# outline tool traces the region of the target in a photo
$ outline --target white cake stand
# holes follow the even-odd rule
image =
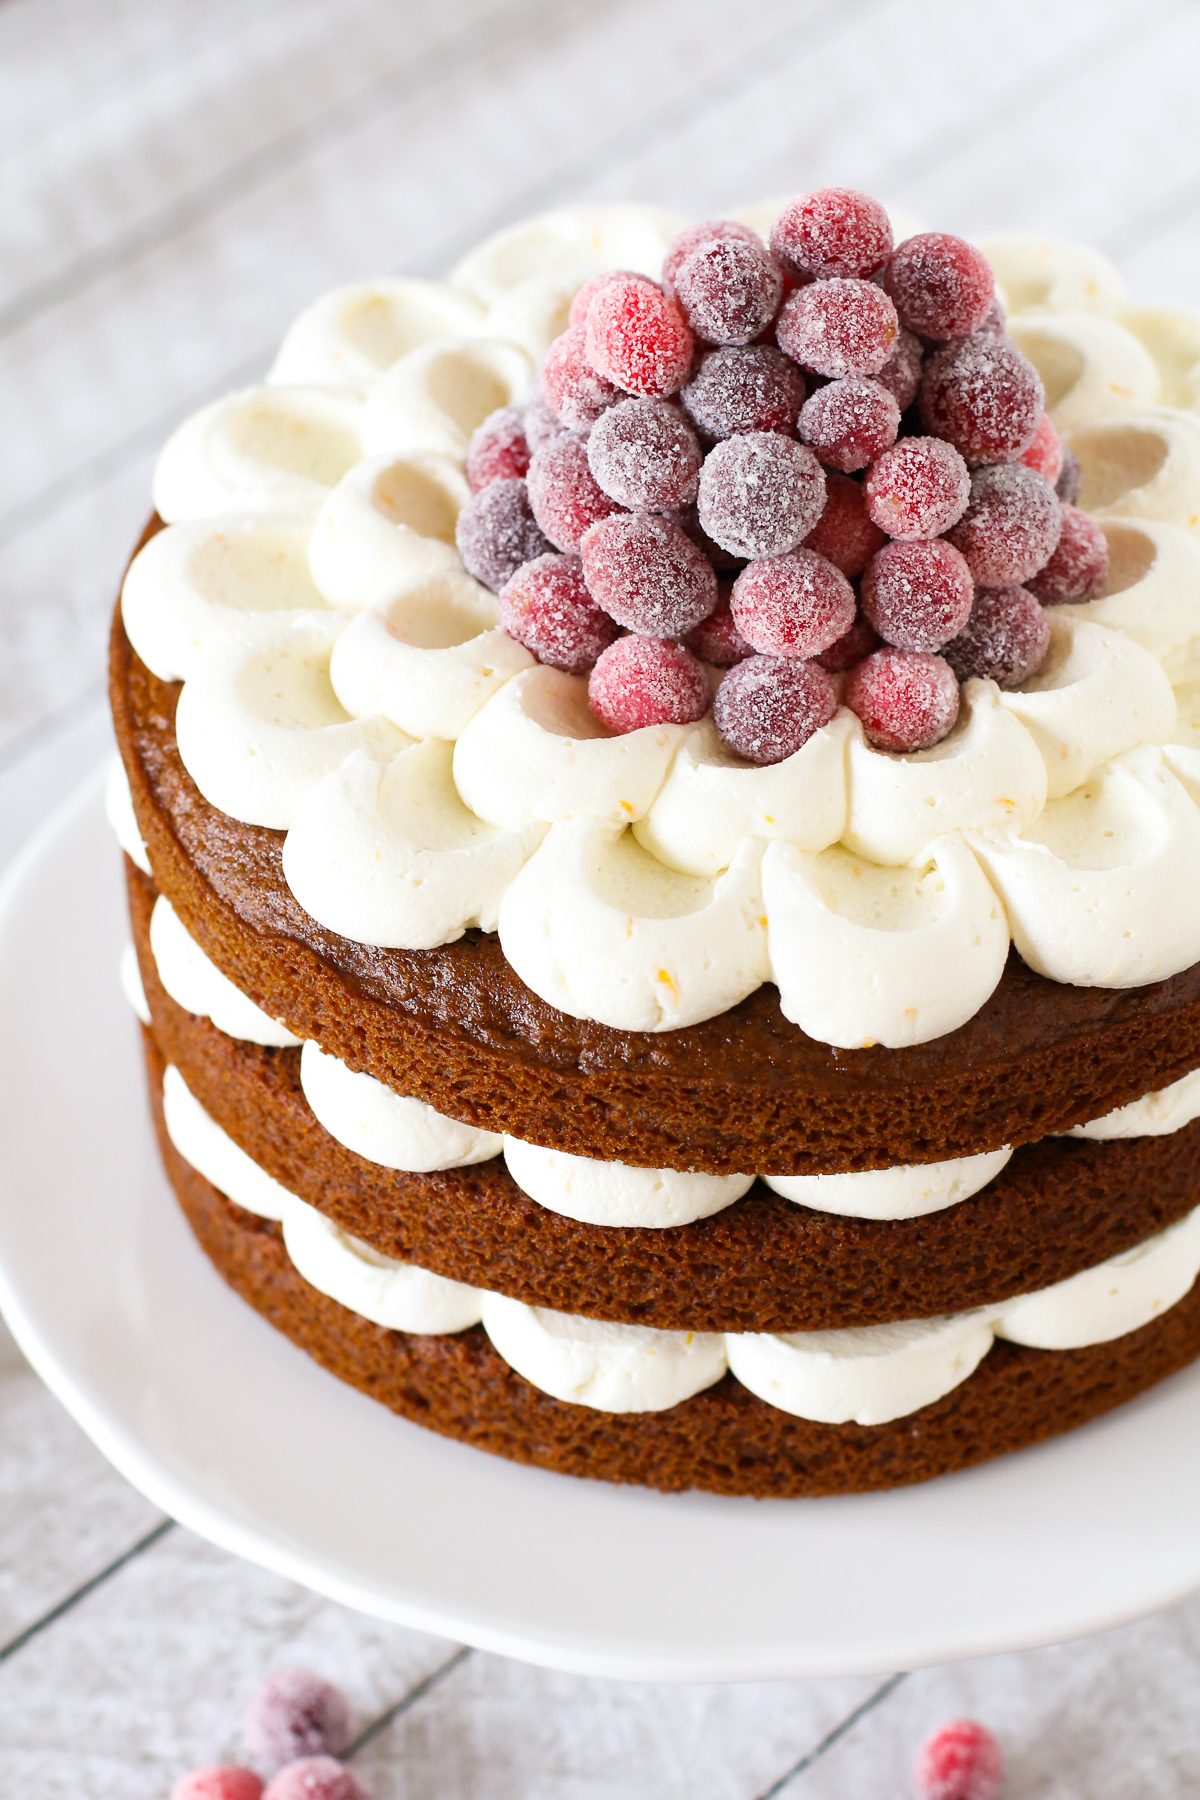
[[[657,1680],[756,1679],[876,1671],[1044,1643],[1107,1628],[1200,1588],[1200,1366],[1066,1438],[968,1473],[891,1494],[800,1502],[662,1496],[515,1467],[411,1426],[325,1374],[228,1291],[197,1249],[158,1168],[146,1110],[137,1030],[117,986],[117,958],[125,933],[118,853],[107,832],[97,779],[49,822],[15,867],[0,897],[0,1302],[20,1346],[53,1391],[117,1468],[158,1505],[207,1538],[356,1609],[529,1661],[586,1674]]]

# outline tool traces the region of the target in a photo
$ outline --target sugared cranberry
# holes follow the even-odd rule
[[[1019,460],[1039,473],[1053,486],[1058,480],[1063,469],[1064,449],[1056,428],[1049,414],[1044,412],[1039,422],[1034,438]]]
[[[751,431],[791,433],[795,427],[805,395],[805,379],[794,362],[774,346],[754,345],[743,347],[726,346],[705,356],[694,376],[683,389],[680,398],[688,413],[704,436],[715,441]]]
[[[263,1792],[263,1781],[255,1772],[243,1767],[225,1764],[196,1769],[180,1778],[171,1789],[170,1800],[260,1800]]]
[[[773,764],[797,752],[817,730],[830,722],[837,708],[836,690],[830,675],[815,662],[756,654],[730,668],[721,681],[713,701],[713,720],[723,740],[739,755],[757,764]]]
[[[681,306],[645,277],[628,277],[610,281],[596,292],[589,305],[585,330],[588,357],[593,367],[627,392],[660,399],[678,390],[688,377],[693,357],[693,338]]]
[[[961,518],[946,535],[963,555],[977,584],[984,587],[1003,587],[1023,584],[1048,562],[1058,542],[1062,525],[1061,505],[1047,479],[1020,461],[977,468],[971,477],[969,502]]]
[[[674,294],[676,274],[686,260],[698,250],[717,242],[739,242],[761,249],[764,245],[758,233],[738,221],[717,219],[698,222],[685,228],[673,239],[664,256],[662,268],[662,286],[668,294]]]
[[[593,710],[612,732],[624,734],[641,728],[669,723],[690,723],[701,718],[708,709],[709,689],[704,664],[680,642],[630,634],[619,638],[600,655],[589,679],[589,699]]]
[[[588,310],[592,299],[599,290],[615,279],[638,279],[638,272],[631,270],[608,270],[589,278],[582,284],[573,297],[569,311],[568,322],[570,326],[585,325]]]
[[[705,662],[715,667],[724,668],[730,667],[753,654],[753,647],[741,636],[733,617],[728,593],[726,590],[711,614],[688,633],[685,641],[688,647]]]
[[[1087,602],[1102,592],[1108,576],[1109,556],[1107,540],[1100,526],[1088,515],[1069,503],[1060,503],[1061,533],[1056,548],[1047,562],[1026,584],[1044,605]]]
[[[539,394],[528,402],[524,410],[524,429],[531,459],[533,454],[545,444],[567,433],[568,429]]]
[[[302,1758],[287,1765],[276,1774],[264,1792],[263,1800],[372,1800],[369,1791],[353,1771],[330,1757],[322,1755]]]
[[[803,541],[804,548],[813,550],[835,564],[844,574],[853,579],[861,575],[870,559],[887,541],[886,534],[869,518],[863,484],[835,472],[826,474],[826,499],[824,508],[816,525]]]
[[[819,654],[816,660],[830,673],[844,672],[852,668],[880,646],[880,639],[865,617],[859,612],[848,631],[826,650]]]
[[[734,573],[742,567],[745,559],[733,555],[725,550],[712,539],[700,524],[697,507],[693,505],[670,514],[672,518],[709,559],[718,573]]]
[[[583,533],[592,524],[618,510],[617,502],[603,492],[591,472],[585,441],[567,432],[541,445],[533,454],[527,479],[531,509],[547,540],[520,560],[529,560],[552,547],[565,551],[577,550]]]
[[[617,635],[616,623],[594,602],[585,583],[581,558],[577,555],[548,553],[522,566],[500,592],[498,610],[499,624],[542,663],[577,674],[585,672]]]
[[[632,631],[658,638],[683,637],[714,609],[718,596],[717,577],[710,561],[677,524],[655,515],[622,513],[596,523],[584,534],[580,544],[585,582],[593,597],[609,616]]]
[[[478,492],[460,512],[456,524],[456,543],[464,566],[475,579],[496,592],[523,563],[551,549],[534,515],[526,480],[517,478],[494,481]]]
[[[585,326],[576,325],[570,327],[549,345],[542,370],[542,388],[544,400],[564,424],[575,430],[586,430],[623,396],[621,389],[593,368],[587,357]]]
[[[1082,482],[1082,467],[1075,453],[1064,445],[1062,469],[1055,484],[1055,489],[1060,501],[1066,504],[1074,505],[1078,503]]]
[[[918,1800],[994,1800],[999,1791],[1003,1773],[1003,1757],[999,1743],[991,1732],[974,1720],[958,1719],[948,1723],[932,1734],[921,1747],[915,1761],[913,1776],[914,1792]]]
[[[1005,312],[998,296],[994,296],[986,316],[977,328],[979,332],[1001,338],[1007,336],[1007,320]]]
[[[851,376],[830,382],[816,391],[804,404],[799,419],[799,437],[813,448],[825,466],[846,473],[864,468],[894,443],[900,426],[900,409],[892,393],[871,377]]]
[[[1050,624],[1037,599],[1023,587],[977,588],[970,616],[961,632],[945,646],[944,655],[960,680],[976,677],[992,678],[1002,688],[1014,688],[1042,667],[1050,642]]]
[[[747,345],[768,327],[778,311],[783,291],[781,271],[761,244],[723,238],[695,249],[680,265],[674,277],[675,292],[694,335],[705,342],[723,345]]]
[[[967,241],[951,234],[930,231],[910,237],[895,248],[882,273],[883,288],[891,295],[904,328],[924,338],[940,340],[967,336],[981,327],[991,308],[995,291],[992,270],[983,254]]]
[[[604,413],[589,435],[587,448],[590,470],[603,491],[626,508],[654,511],[674,511],[690,505],[696,497],[703,454],[697,437],[675,405],[648,399],[625,399]]]
[[[466,472],[471,489],[477,492],[497,480],[523,478],[528,470],[530,451],[525,432],[523,409],[505,406],[492,413],[473,433],[468,449]]]
[[[882,369],[892,353],[900,327],[892,300],[877,286],[867,281],[836,278],[801,288],[788,297],[779,317],[775,336],[781,349],[801,365],[834,379],[853,374],[870,375]]]
[[[859,717],[868,741],[878,748],[903,754],[931,747],[947,735],[958,717],[959,687],[954,672],[942,656],[887,647],[873,652],[849,671],[843,693],[844,703]]]
[[[706,456],[700,479],[697,514],[705,531],[724,549],[736,556],[749,557],[781,554],[798,546],[818,522],[825,500],[825,478],[814,451],[779,434],[754,432],[735,435],[717,444]]]
[[[302,1757],[321,1754],[338,1755],[345,1749],[351,1738],[352,1718],[349,1703],[342,1691],[310,1669],[284,1668],[271,1673],[252,1696],[247,1706],[244,1724],[247,1745],[255,1759],[273,1769]]]
[[[979,333],[949,342],[926,360],[920,392],[921,416],[927,430],[955,445],[970,464],[1017,460],[1033,440],[1043,409],[1044,396],[1040,379],[1033,365],[1008,340]]]
[[[873,378],[892,393],[901,411],[905,411],[914,401],[919,390],[924,352],[920,340],[910,332],[901,329],[887,361]]]
[[[933,437],[906,437],[884,453],[871,467],[864,485],[866,507],[874,523],[894,539],[913,540],[938,537],[959,519],[968,503],[971,479],[963,458],[952,445]]]
[[[869,621],[888,645],[921,653],[937,651],[959,633],[971,612],[974,584],[962,555],[942,539],[888,543],[869,563],[862,579],[862,608]]]
[[[734,582],[731,603],[734,620],[743,637],[755,650],[772,656],[810,659],[831,646],[851,628],[856,612],[855,593],[848,579],[832,563],[810,550],[798,549],[784,556],[763,558],[749,563]]]
[[[853,189],[831,187],[811,191],[788,203],[771,229],[771,250],[784,265],[798,275],[826,279],[833,277],[867,277],[881,267],[892,249],[893,236],[888,215],[879,202]]]

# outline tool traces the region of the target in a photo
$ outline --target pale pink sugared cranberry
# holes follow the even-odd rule
[[[694,355],[692,334],[680,304],[645,277],[628,277],[608,282],[595,293],[589,305],[585,330],[588,357],[593,367],[627,392],[660,399],[677,391],[688,377]]]
[[[531,398],[524,409],[524,430],[531,456],[545,444],[561,436],[569,434],[569,430],[541,397],[540,393]]]
[[[961,681],[974,677],[993,679],[1002,689],[1013,689],[1039,670],[1050,646],[1050,623],[1036,598],[1022,586],[999,588],[977,588],[970,616],[960,633],[944,647],[944,656]]]
[[[890,646],[914,652],[937,652],[964,627],[971,610],[974,588],[970,572],[961,554],[942,539],[888,543],[869,563],[862,579],[862,608],[872,626]]]
[[[1049,414],[1043,412],[1033,439],[1019,460],[1042,475],[1052,486],[1057,483],[1063,469],[1064,449],[1056,428]]]
[[[664,512],[680,510],[695,501],[703,455],[698,439],[677,406],[656,400],[630,397],[611,407],[595,424],[587,440],[588,465],[601,489],[621,505],[631,509]]]
[[[870,468],[864,486],[866,508],[873,522],[893,539],[913,540],[939,537],[959,520],[970,498],[970,476],[965,461],[953,446],[936,437],[908,436],[883,453]]]
[[[903,327],[922,338],[940,340],[964,337],[979,329],[988,317],[995,294],[993,272],[982,252],[963,239],[948,233],[930,232],[913,235],[896,247],[884,268],[881,282],[895,303]]]
[[[1061,502],[1071,505],[1077,505],[1082,485],[1082,467],[1075,453],[1064,445],[1062,469],[1055,483],[1055,490]]]
[[[772,252],[794,274],[808,278],[867,277],[883,266],[893,246],[891,223],[884,207],[867,195],[847,188],[827,187],[804,194],[786,205],[769,234]]]
[[[171,1789],[170,1800],[260,1800],[263,1792],[263,1781],[255,1772],[243,1767],[225,1764],[196,1769],[180,1778]]]
[[[675,294],[684,310],[693,335],[701,341],[721,345],[746,345],[758,337],[773,322],[783,295],[783,277],[763,245],[724,238],[696,248],[682,263],[674,275]]]
[[[861,575],[870,559],[887,542],[887,536],[869,517],[863,484],[835,472],[826,474],[826,498],[824,508],[816,525],[803,541],[804,548],[813,550],[835,564],[844,574],[853,579]]]
[[[299,1759],[287,1765],[273,1777],[263,1794],[263,1800],[372,1800],[369,1791],[352,1770],[328,1756],[321,1755]]]
[[[600,655],[588,681],[589,701],[594,712],[612,732],[623,734],[646,727],[670,723],[691,723],[702,717],[709,707],[709,688],[705,667],[698,657],[677,641],[630,634],[617,640]]]
[[[751,432],[735,435],[715,445],[705,458],[699,484],[698,515],[702,527],[716,543],[733,555],[745,558],[784,553],[800,544],[817,523],[825,502],[825,477],[814,451],[776,433]]]
[[[497,592],[523,563],[542,554],[551,547],[535,516],[526,480],[515,478],[494,481],[476,493],[459,514],[456,524],[456,543],[466,571],[485,586]]]
[[[545,402],[562,422],[571,430],[585,430],[597,421],[606,410],[622,398],[622,389],[594,369],[587,358],[585,326],[576,325],[570,327],[549,345],[542,368],[542,394]]]
[[[900,409],[893,394],[876,380],[863,376],[851,376],[830,382],[816,391],[805,403],[799,417],[799,437],[815,450],[823,465],[846,474],[863,469],[895,442],[900,423]]]
[[[970,464],[1017,460],[1033,441],[1044,407],[1044,392],[1036,369],[1008,340],[981,333],[948,342],[925,361],[919,398],[922,419],[927,431],[952,443]]]
[[[1108,543],[1102,528],[1089,516],[1070,503],[1061,502],[1061,531],[1056,548],[1047,562],[1026,584],[1043,604],[1080,603],[1096,597],[1103,591],[1107,580],[1109,563]]]
[[[750,761],[764,765],[778,762],[800,750],[812,735],[831,720],[837,707],[836,689],[830,675],[815,662],[756,654],[730,668],[722,679],[713,701],[713,720],[722,738],[735,752]]]
[[[882,289],[867,281],[838,278],[816,282],[793,293],[784,304],[775,333],[780,348],[800,364],[832,379],[850,375],[871,375],[883,368],[891,355],[900,329],[894,305]]]
[[[914,1792],[918,1800],[993,1800],[999,1791],[1003,1773],[1003,1755],[997,1739],[988,1729],[972,1719],[952,1720],[932,1734],[921,1747],[916,1757],[913,1774]]]
[[[701,433],[710,440],[721,440],[741,432],[793,432],[806,394],[804,377],[796,364],[773,345],[750,345],[742,347],[727,346],[707,354],[680,396],[684,407]]]
[[[591,472],[585,440],[565,432],[539,446],[532,456],[527,482],[532,513],[547,541],[529,555],[534,556],[551,547],[564,551],[577,551],[584,532],[595,522],[619,510],[618,503],[602,491]]]
[[[977,585],[985,587],[1020,585],[1034,575],[1049,561],[1059,540],[1062,527],[1062,509],[1050,483],[1043,476],[1021,462],[984,466],[972,474],[968,504],[959,521],[946,533],[949,541],[962,553]]]
[[[592,525],[580,541],[584,578],[595,602],[619,624],[652,637],[682,638],[715,608],[718,597],[717,577],[710,561],[677,523],[653,514],[620,513]]]
[[[255,1759],[273,1769],[301,1757],[320,1754],[337,1755],[345,1749],[351,1738],[352,1718],[349,1703],[342,1691],[310,1669],[285,1667],[270,1674],[248,1701],[244,1724],[247,1745]]]
[[[958,717],[959,685],[952,668],[942,656],[885,647],[872,653],[849,671],[843,692],[844,704],[858,716],[869,743],[878,748],[902,754],[932,747],[949,733]]]
[[[526,438],[523,408],[505,407],[494,411],[473,433],[468,450],[466,469],[469,484],[476,493],[496,480],[522,478],[526,475],[530,458],[530,449]]]
[[[734,622],[747,643],[763,654],[808,660],[829,649],[853,625],[856,609],[855,593],[848,579],[834,564],[810,550],[799,549],[779,557],[769,557],[750,562],[733,583],[731,606]]]
[[[673,239],[664,256],[662,268],[662,286],[669,295],[675,294],[675,277],[682,264],[699,249],[718,242],[739,242],[763,249],[762,238],[749,227],[737,221],[717,219],[698,222],[685,228]]]
[[[585,583],[581,558],[574,554],[547,553],[522,566],[500,592],[498,604],[499,625],[524,646],[542,663],[577,675],[586,672],[617,635],[616,623],[594,602]]]
[[[914,334],[901,329],[888,360],[873,378],[893,394],[902,413],[912,404],[919,392],[924,352],[921,342]]]

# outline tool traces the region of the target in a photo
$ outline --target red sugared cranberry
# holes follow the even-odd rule
[[[811,449],[777,433],[742,433],[718,443],[706,456],[699,484],[698,511],[701,526],[721,547],[733,555],[747,557],[782,554],[798,546],[818,522],[825,500],[825,479],[819,461]]]
[[[531,457],[544,444],[567,433],[568,429],[540,396],[540,390],[538,395],[530,399],[524,410],[524,430]]]
[[[804,547],[815,551],[832,562],[849,578],[860,576],[870,559],[887,541],[886,534],[869,518],[863,484],[835,472],[826,474],[826,502],[818,522],[803,542]]]
[[[1066,504],[1074,505],[1078,503],[1082,482],[1082,467],[1074,452],[1064,445],[1063,450],[1063,466],[1055,484],[1055,489],[1060,501]]]
[[[631,270],[608,270],[587,279],[580,287],[571,302],[568,318],[569,326],[585,325],[588,310],[592,299],[600,289],[615,279],[638,279],[638,272]]]
[[[726,346],[707,355],[680,395],[684,408],[707,439],[717,440],[752,431],[790,433],[795,427],[805,395],[805,379],[794,362],[774,346],[754,345],[743,347]]]
[[[940,340],[967,336],[984,325],[994,298],[994,279],[990,265],[980,251],[963,239],[947,233],[931,232],[914,235],[897,246],[883,270],[882,284],[894,301],[903,327],[924,338]]]
[[[913,1773],[914,1791],[918,1800],[993,1800],[999,1791],[1003,1773],[1003,1758],[1000,1746],[993,1734],[975,1721],[959,1718],[946,1724],[928,1738],[918,1752]]]
[[[588,461],[593,475],[603,491],[627,508],[654,511],[676,511],[695,501],[703,455],[698,439],[676,406],[651,399],[627,399],[610,408],[596,423],[588,439]]]
[[[499,625],[543,663],[578,675],[586,671],[617,634],[616,624],[594,601],[585,583],[581,558],[577,555],[548,553],[522,566],[500,592],[498,609]]]
[[[762,245],[724,238],[697,248],[680,265],[674,278],[676,296],[683,308],[694,336],[704,341],[724,345],[746,345],[759,336],[772,322],[782,300],[783,280],[780,270]]]
[[[814,449],[825,466],[848,473],[865,467],[895,442],[900,422],[900,409],[892,393],[871,377],[851,376],[830,382],[816,391],[804,404],[799,419],[799,436]]]
[[[977,588],[971,614],[961,632],[944,647],[945,657],[961,681],[973,677],[990,677],[1002,688],[1014,688],[1041,668],[1050,643],[1050,623],[1035,597],[1023,587]]]
[[[469,443],[466,467],[468,481],[473,491],[478,491],[498,480],[523,478],[528,470],[530,451],[525,432],[523,410],[515,407],[503,407],[494,412],[476,429]]]
[[[888,645],[921,653],[937,651],[959,633],[970,614],[974,589],[970,572],[961,554],[942,539],[888,543],[869,563],[862,579],[862,608],[869,621]]]
[[[621,389],[593,368],[587,357],[585,326],[571,326],[549,345],[542,370],[542,389],[545,402],[565,425],[574,430],[584,430],[598,420],[606,410],[622,397]]]
[[[342,1691],[316,1673],[304,1668],[284,1668],[270,1674],[250,1699],[246,1710],[244,1724],[247,1745],[255,1759],[274,1769],[301,1757],[340,1754],[351,1740],[352,1718],[349,1703]]]
[[[890,297],[872,282],[837,278],[802,287],[789,297],[780,314],[775,336],[781,349],[799,363],[832,379],[854,374],[870,375],[882,369],[892,353],[900,329],[895,309]]]
[[[948,343],[926,360],[920,392],[921,417],[928,431],[953,443],[970,464],[1016,460],[1032,442],[1043,410],[1044,395],[1041,382],[1033,365],[1008,340],[980,333]]]
[[[693,356],[693,338],[681,306],[645,277],[628,277],[607,282],[591,299],[585,328],[587,352],[591,365],[628,393],[662,398],[678,390],[688,378]]]
[[[896,400],[902,413],[914,402],[919,390],[924,352],[920,340],[910,332],[901,329],[888,360],[873,378],[889,390]]]
[[[755,654],[729,669],[722,679],[713,701],[713,720],[722,738],[735,752],[753,763],[773,764],[795,753],[817,730],[830,722],[837,708],[836,690],[830,675],[815,662]]]
[[[1063,469],[1064,449],[1055,426],[1048,413],[1043,412],[1033,439],[1019,460],[1041,474],[1052,486],[1057,482]]]
[[[763,558],[749,563],[734,582],[731,603],[734,620],[743,637],[757,651],[770,655],[807,660],[828,649],[852,627],[856,609],[855,593],[848,579],[832,563],[810,550],[798,549],[784,556]]]
[[[733,618],[728,591],[724,591],[714,611],[688,634],[685,640],[688,647],[705,662],[715,667],[724,668],[730,667],[754,653],[752,647],[741,635]]]
[[[717,577],[710,561],[678,524],[655,515],[622,513],[596,523],[582,537],[580,547],[586,584],[594,599],[615,621],[631,630],[657,638],[683,637],[714,609],[718,596]]]
[[[709,559],[718,573],[734,573],[742,567],[745,559],[732,555],[713,540],[700,524],[697,507],[693,505],[669,515]]]
[[[852,668],[880,646],[880,639],[865,617],[859,613],[848,631],[815,659],[830,673],[844,672]]]
[[[302,1758],[287,1765],[276,1774],[264,1792],[263,1800],[372,1800],[369,1791],[352,1770],[330,1757],[322,1755]]]
[[[619,510],[616,502],[601,490],[590,470],[585,441],[567,432],[535,449],[527,478],[531,509],[547,541],[520,560],[526,561],[552,547],[565,551],[577,550],[583,533],[591,524]]]
[[[247,1768],[225,1764],[197,1769],[181,1777],[172,1788],[169,1800],[261,1800],[263,1781],[257,1774]]]
[[[950,666],[942,656],[885,647],[867,656],[849,672],[843,693],[844,703],[859,717],[868,741],[877,748],[906,754],[933,746],[948,734],[958,717],[960,686]]]
[[[523,563],[542,554],[551,547],[535,519],[526,480],[517,478],[494,481],[477,493],[458,515],[455,540],[464,566],[476,580],[496,592]]]
[[[739,242],[763,249],[762,237],[749,227],[737,221],[717,219],[701,221],[687,227],[673,239],[664,256],[662,270],[662,286],[669,295],[674,295],[676,274],[686,260],[699,249],[718,242]]]
[[[645,727],[669,723],[690,723],[701,718],[708,709],[709,689],[704,664],[680,642],[630,634],[618,639],[601,654],[589,678],[589,699],[593,710],[611,731],[622,734]]]
[[[869,196],[850,189],[831,187],[812,191],[790,202],[773,225],[770,238],[772,251],[785,267],[800,275],[818,278],[870,276],[885,262],[892,248],[893,236],[886,210]]]
[[[971,478],[969,503],[961,518],[946,535],[964,557],[976,583],[984,587],[1004,587],[1024,583],[1048,562],[1059,540],[1062,524],[1061,507],[1050,483],[1033,469],[1020,462],[986,466],[975,471]]]
[[[870,469],[864,485],[866,508],[876,525],[894,539],[912,540],[938,537],[959,519],[968,503],[971,479],[963,458],[952,445],[933,437],[906,437],[884,453]]]
[[[1057,546],[1048,561],[1026,584],[1043,604],[1079,603],[1092,599],[1102,592],[1107,579],[1109,562],[1108,544],[1101,527],[1088,515],[1069,503],[1060,503],[1061,531]]]

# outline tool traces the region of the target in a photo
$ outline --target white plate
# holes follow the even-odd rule
[[[758,1502],[620,1489],[513,1466],[406,1424],[318,1369],[227,1290],[196,1247],[158,1168],[144,1101],[137,1032],[118,989],[115,964],[125,933],[119,866],[94,782],[49,823],[13,871],[0,902],[0,1306],[38,1372],[117,1468],[157,1504],[209,1539],[362,1611],[517,1657],[578,1672],[643,1679],[744,1679],[875,1671],[1042,1643],[1098,1630],[1157,1608],[1200,1586],[1200,1366],[1176,1376],[1134,1404],[1059,1441],[920,1488],[845,1499]]]

